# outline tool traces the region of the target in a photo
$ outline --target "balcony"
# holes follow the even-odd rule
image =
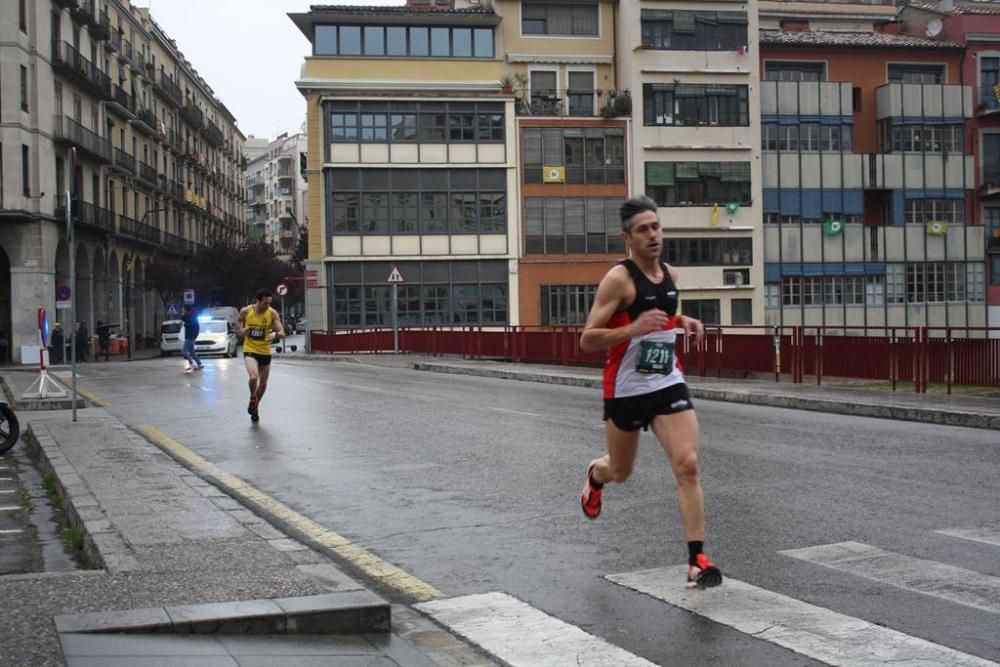
[[[980,197],[988,199],[996,199],[1000,198],[1000,163],[983,164],[982,184],[980,188]],[[997,156],[992,156],[995,160]]]
[[[73,9],[79,6],[80,3],[79,0],[52,0],[54,5],[62,9]]]
[[[1000,83],[995,86],[984,86],[979,90],[977,110],[977,115],[982,116],[987,116],[1000,113]]]
[[[216,147],[221,146],[225,140],[221,129],[209,120],[203,132],[207,142]]]
[[[109,109],[121,116],[130,120],[135,117],[135,106],[133,98],[117,84],[112,84]]]
[[[207,209],[205,198],[192,190],[184,189],[183,194],[183,204],[194,208],[203,211]]]
[[[113,30],[109,40],[107,41],[105,45],[107,49],[117,52],[120,54],[123,47],[122,40],[122,33],[120,29]]]
[[[131,62],[133,57],[133,47],[130,41],[122,39],[121,44],[119,50],[119,56],[124,60]]]
[[[624,116],[631,116],[631,99],[628,91],[608,90],[531,90],[516,98],[515,105],[516,114],[520,116],[563,117],[587,117],[602,116],[608,118]]]
[[[86,87],[102,98],[109,99],[111,95],[111,78],[87,59],[69,43],[60,41],[52,41],[52,65],[54,69]]]
[[[132,123],[135,128],[150,137],[156,137],[160,136],[158,129],[160,124],[154,113],[151,109],[138,107],[136,114],[136,118]]]
[[[864,189],[885,190],[899,190],[913,187],[917,181],[921,187],[931,190],[948,189],[965,190],[971,186],[969,175],[974,173],[972,155],[967,155],[937,152],[929,153],[906,152],[908,153],[882,153],[866,155],[863,185]],[[915,180],[914,174],[919,174],[919,181]]]
[[[84,0],[81,2],[76,2],[74,7],[70,7],[70,15],[73,20],[81,24],[89,26],[95,20],[93,4],[93,0]]]
[[[193,243],[182,237],[168,232],[162,232],[162,248],[176,254],[189,255],[194,253]]]
[[[74,226],[87,227],[99,232],[115,233],[114,215],[112,211],[102,208],[88,202],[73,199],[72,214]],[[66,214],[66,195],[58,195],[55,214],[58,219],[63,220]]]
[[[201,130],[205,125],[204,114],[201,109],[192,103],[188,102],[181,110],[180,114],[182,118],[197,130]]]
[[[88,29],[91,35],[95,40],[102,41],[108,40],[111,35],[110,19],[106,10],[98,10],[93,7],[93,1],[86,3],[91,9],[93,17],[93,21],[88,24]]]
[[[121,215],[119,218],[119,223],[118,234],[123,237],[129,238],[157,246],[161,245],[160,236],[160,230],[156,227],[140,221]]]
[[[112,144],[94,132],[84,127],[71,118],[64,116],[56,116],[54,120],[54,133],[56,143],[66,144],[74,146],[83,154],[105,164],[113,163],[113,151]]]
[[[158,181],[157,172],[155,168],[142,161],[137,161],[138,169],[137,175],[141,181],[143,181],[151,187],[158,188]]]
[[[166,143],[173,151],[179,154],[184,154],[184,143],[180,133],[177,130],[169,129],[166,136]]]
[[[891,83],[876,88],[876,103],[877,119],[904,117],[935,118],[971,118],[973,114],[973,91],[971,86],[948,84],[911,84]]]
[[[153,78],[154,87],[162,94],[166,101],[176,108],[181,107],[184,103],[184,97],[181,89],[167,73],[161,70]]]
[[[118,168],[134,175],[136,172],[136,163],[135,158],[119,148],[115,148],[114,153],[114,166]]]

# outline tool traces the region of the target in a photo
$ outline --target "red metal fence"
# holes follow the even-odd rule
[[[844,335],[841,327],[709,327],[700,346],[682,335],[679,356],[688,375],[723,377],[738,373],[774,374],[776,382],[784,375],[797,384],[810,375],[820,385],[824,377],[868,379],[890,382],[894,391],[900,382],[913,383],[916,392],[925,393],[929,383],[946,384],[949,394],[953,385],[1000,387],[1000,329],[926,327],[859,329],[869,335]],[[459,355],[468,359],[494,359],[515,362],[602,366],[605,352],[589,353],[579,349],[580,327],[415,327],[399,329],[399,352],[433,355]],[[327,353],[393,353],[394,345],[391,329],[352,329],[333,332],[311,331],[311,351]]]

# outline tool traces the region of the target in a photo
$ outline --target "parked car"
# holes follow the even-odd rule
[[[195,349],[198,355],[220,354],[231,357],[237,357],[238,341],[232,324],[225,319],[209,318],[202,316],[199,319],[200,330],[199,335],[195,342]]]
[[[161,324],[160,331],[160,350],[162,356],[168,356],[174,353],[180,353],[183,345],[183,332],[184,326],[182,320],[166,320]]]

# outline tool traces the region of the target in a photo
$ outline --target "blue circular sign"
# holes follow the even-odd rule
[[[70,300],[71,296],[71,288],[67,285],[58,285],[56,289],[56,301],[66,301]]]

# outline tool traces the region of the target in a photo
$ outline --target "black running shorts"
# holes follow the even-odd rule
[[[248,352],[244,351],[244,356],[252,358],[257,361],[259,366],[266,366],[270,365],[271,361],[272,355],[268,354],[261,354]]]
[[[693,405],[686,384],[682,382],[648,394],[604,400],[604,420],[611,419],[615,426],[623,431],[647,430],[652,420],[658,415],[667,415],[693,409]]]

